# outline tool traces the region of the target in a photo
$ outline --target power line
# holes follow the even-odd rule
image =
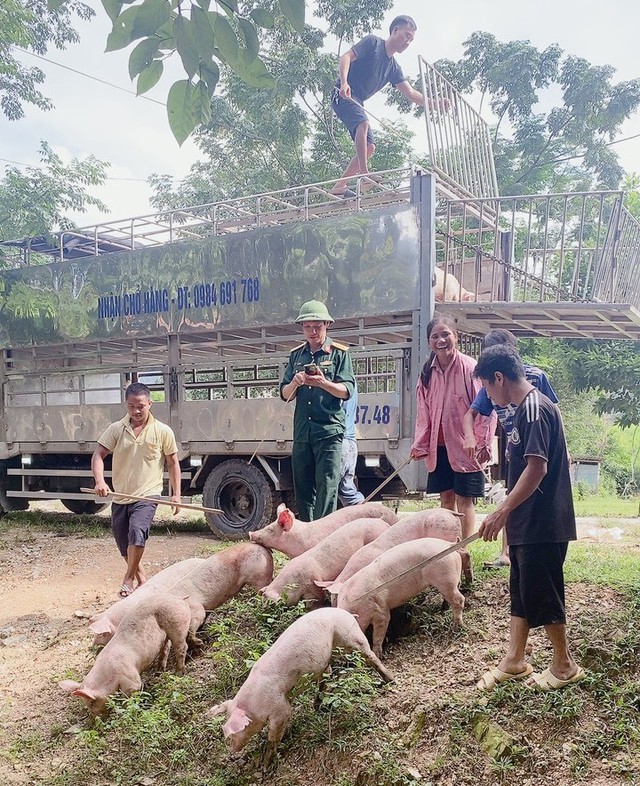
[[[31,164],[1,157],[0,156],[0,161],[30,168],[37,168],[42,169],[43,167],[37,164]],[[110,180],[121,181],[142,182],[147,183],[149,179],[143,178],[138,178],[116,177],[108,176],[104,179]]]
[[[26,54],[43,61],[57,66],[76,74],[116,89],[139,98],[150,101],[164,107],[167,105],[163,102],[155,99],[143,94],[138,95],[133,91],[88,74],[57,62],[50,59],[27,50],[20,47],[14,47],[19,51]]]

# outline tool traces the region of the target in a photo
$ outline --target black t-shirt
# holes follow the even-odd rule
[[[387,55],[384,40],[374,35],[368,35],[351,47],[357,56],[356,60],[351,63],[348,74],[348,82],[351,88],[352,98],[362,103],[380,90],[388,83],[396,85],[405,80],[402,70],[394,58]],[[335,87],[340,89],[340,79],[337,79]]]
[[[539,456],[547,461],[547,472],[538,489],[509,515],[507,526],[508,542],[512,545],[565,542],[576,539],[576,528],[569,469],[569,461],[561,416],[557,406],[536,389],[532,389],[516,410],[513,420],[513,428],[509,438],[509,462],[507,487],[511,492],[527,465],[526,456]]]

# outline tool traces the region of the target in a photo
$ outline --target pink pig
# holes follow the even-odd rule
[[[274,580],[267,586],[261,589],[261,594],[270,600],[279,600],[283,595],[286,605],[293,605],[302,599],[315,600],[322,600],[323,591],[315,582],[334,579],[345,565],[351,556],[364,545],[373,541],[390,528],[389,524],[378,518],[358,518],[344,525],[321,541],[317,545],[288,562]]]
[[[358,518],[381,518],[389,524],[394,524],[399,519],[392,510],[380,503],[370,503],[372,502],[343,508],[313,522],[303,522],[296,519],[291,511],[283,505],[278,506],[276,520],[262,529],[249,533],[250,540],[265,547],[277,550],[290,557],[296,557],[316,545],[323,539],[347,523]]]
[[[136,597],[140,592],[145,599],[161,589],[179,597],[185,597],[211,611],[239,593],[245,585],[250,583],[257,591],[271,581],[273,574],[273,560],[270,551],[258,545],[245,543],[235,545],[217,552],[207,559],[186,560],[172,567],[182,566],[179,571],[174,571],[171,575],[172,579],[170,583],[165,575],[161,584],[152,582],[166,571],[159,573],[125,599],[118,602],[90,622],[90,629],[94,634],[94,643],[104,643],[109,640],[126,613],[137,604]],[[151,583],[151,590],[146,589]]]
[[[463,560],[458,550],[422,568],[417,569],[383,587],[386,582],[397,577],[418,564],[451,546],[451,542],[430,538],[423,538],[398,545],[385,552],[346,581],[337,596],[337,606],[354,614],[362,630],[366,631],[371,623],[373,627],[373,652],[382,657],[382,643],[388,627],[391,611],[424,590],[428,586],[433,586],[440,592],[452,608],[455,627],[461,627],[464,598],[458,588]]]
[[[354,553],[333,583],[325,583],[319,584],[333,594],[337,594],[345,582],[352,576],[375,559],[381,554],[399,544],[426,537],[442,539],[453,543],[461,539],[461,532],[460,515],[441,508],[437,508],[419,512],[403,517],[391,528],[384,532],[372,542],[364,546]]]
[[[334,649],[339,647],[348,652],[359,651],[370,665],[377,670],[386,681],[392,681],[392,676],[374,654],[352,615],[340,609],[322,608],[311,612],[296,620],[258,660],[235,697],[211,708],[206,715],[213,716],[226,713],[227,720],[223,726],[223,732],[233,752],[237,752],[268,723],[269,727],[268,744],[264,759],[265,767],[270,764],[287,726],[292,712],[289,695],[303,675],[311,674],[318,678],[327,670]]]
[[[200,626],[204,620],[204,610],[179,597],[159,592],[142,601],[125,616],[115,634],[98,655],[92,668],[81,683],[66,680],[59,683],[64,690],[83,700],[93,715],[104,714],[108,697],[118,691],[129,695],[142,688],[141,672],[150,667],[161,653],[161,669],[166,668],[170,644],[174,649],[177,673],[182,674],[184,670],[189,634]]]

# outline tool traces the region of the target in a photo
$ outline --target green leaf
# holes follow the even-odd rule
[[[142,4],[126,10],[113,21],[113,28],[107,39],[106,51],[114,51],[125,47],[137,39],[153,35],[169,20],[171,13],[171,7],[168,0],[145,0]]]
[[[212,60],[208,61],[201,61],[199,67],[200,80],[206,84],[208,89],[209,95],[212,96],[220,77],[218,65]]]
[[[237,0],[218,0],[218,4],[224,9],[228,16],[233,17],[233,15],[238,13],[238,5]]]
[[[245,54],[247,62],[251,63],[258,57],[259,51],[259,40],[253,24],[248,19],[238,18],[239,29],[245,45]]]
[[[171,4],[166,0],[145,0],[138,8],[134,28],[134,36],[137,38],[152,35],[170,19],[171,13]]]
[[[198,52],[202,60],[208,59],[212,56],[214,48],[214,33],[207,13],[197,6],[193,5],[191,11],[191,18],[192,30]]]
[[[282,12],[296,32],[303,33],[305,18],[305,4],[304,0],[278,0]]]
[[[250,86],[261,89],[274,89],[276,86],[275,80],[267,70],[261,59],[257,58],[251,63],[247,62],[243,51],[233,67],[233,71]]]
[[[173,26],[173,34],[176,44],[177,50],[189,79],[193,77],[197,71],[199,60],[198,52],[195,39],[193,34],[190,20],[180,14],[175,20]]]
[[[253,8],[249,15],[260,28],[271,29],[274,27],[274,16],[268,11],[261,8]]]
[[[182,145],[197,125],[201,115],[200,108],[200,93],[189,80],[179,80],[171,86],[167,100],[167,110],[170,127],[179,145]]]
[[[237,38],[235,32],[226,18],[222,15],[216,12],[209,12],[208,16],[213,29],[214,39],[214,44],[220,52],[223,58],[232,68],[238,59],[239,49]]]
[[[55,11],[63,5],[68,0],[47,0],[47,5],[48,11],[52,12]]]
[[[103,6],[106,12],[113,23],[121,12],[123,3],[122,0],[101,0]]]
[[[199,122],[203,124],[208,124],[211,119],[211,95],[207,85],[203,81],[199,81],[196,86],[198,93],[198,99],[200,110],[200,115]]]
[[[136,91],[138,95],[142,95],[156,85],[163,73],[163,62],[159,60],[154,60],[148,67],[141,71],[138,78]]]
[[[198,6],[205,11],[209,10],[211,0],[196,0]],[[193,13],[193,8],[196,6],[192,6],[192,11]]]
[[[155,37],[151,37],[140,41],[132,51],[129,58],[129,75],[132,80],[146,68],[148,68],[153,60],[159,46],[159,39]]]

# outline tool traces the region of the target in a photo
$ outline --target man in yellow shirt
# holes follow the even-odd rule
[[[149,387],[141,383],[131,383],[124,392],[128,415],[111,424],[98,439],[98,444],[92,456],[92,470],[95,481],[94,492],[99,496],[108,496],[111,491],[104,478],[104,458],[112,453],[112,476],[113,490],[119,493],[145,497],[162,495],[165,460],[168,469],[172,492],[171,501],[180,504],[181,473],[175,437],[171,428],[155,419],[150,411],[152,404]],[[117,545],[128,566],[119,593],[120,597],[126,597],[138,586],[147,579],[140,564],[157,504],[127,499],[120,497],[112,505],[112,528]]]

